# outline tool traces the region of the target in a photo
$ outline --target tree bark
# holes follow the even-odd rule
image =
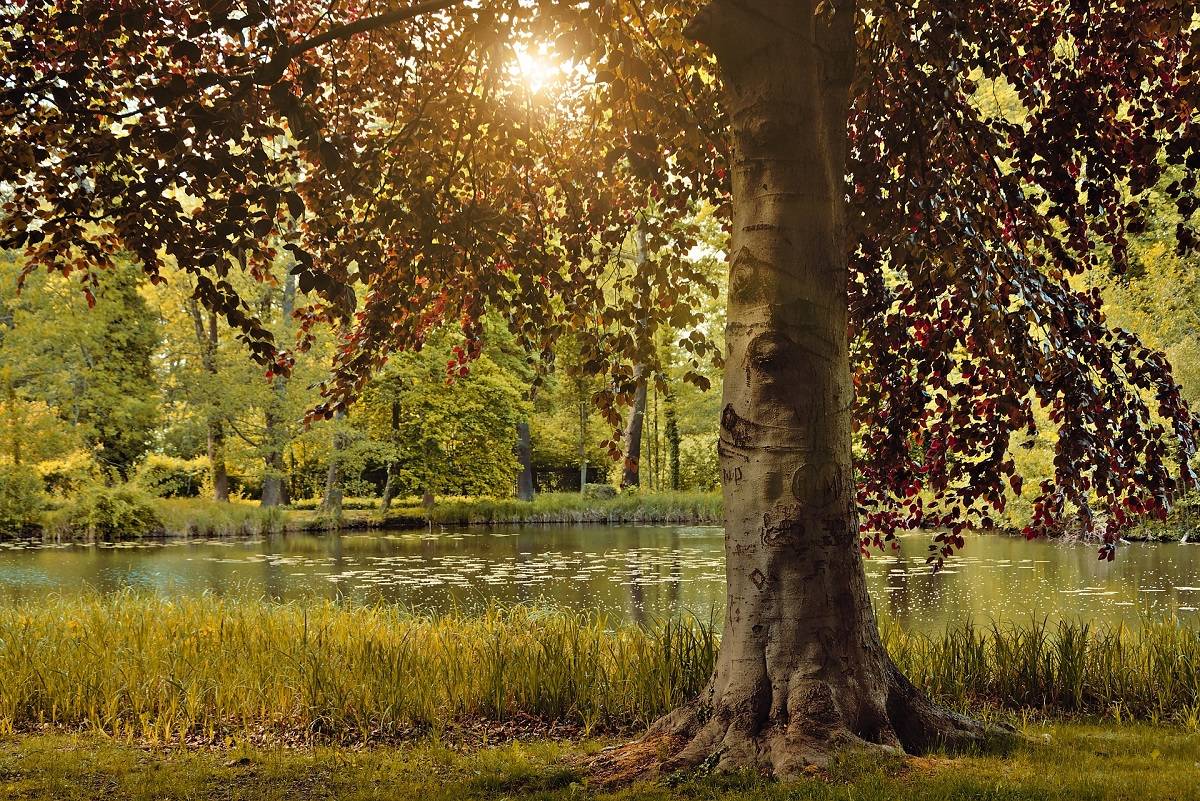
[[[681,440],[676,411],[674,394],[668,384],[665,396],[665,436],[668,454],[668,474],[669,488],[673,491],[680,491],[680,444]]]
[[[286,466],[284,460],[284,450],[287,438],[284,429],[283,411],[288,379],[283,375],[276,375],[273,380],[274,397],[264,413],[265,439],[268,449],[264,456],[265,472],[260,504],[265,507],[284,505],[290,502],[288,487],[285,481]],[[289,271],[285,279],[281,302],[281,321],[286,331],[293,311],[296,291],[296,276]]]
[[[390,510],[390,507],[396,496],[398,485],[398,463],[394,461],[388,464],[387,468],[386,479],[381,498],[381,511],[386,512]]]
[[[586,400],[581,400],[579,406],[579,444],[580,494],[584,494],[588,482],[587,475],[588,469],[587,452],[586,448],[587,444],[588,425],[587,427],[588,408]]]
[[[341,453],[346,447],[345,436],[341,430],[340,425],[345,416],[345,412],[339,411],[334,416],[334,431],[332,439],[332,447],[320,509],[323,515],[333,521],[337,521],[342,518],[343,508],[343,499]]]
[[[399,462],[394,459],[388,463],[386,479],[381,500],[381,511],[388,512],[398,490],[399,476]],[[400,414],[401,410],[399,402],[394,400],[391,404],[391,431],[393,440],[397,439],[400,426]]]
[[[519,500],[528,502],[533,500],[534,494],[534,489],[530,424],[528,420],[521,420],[517,425],[517,442],[516,451],[519,467],[517,486],[517,496]]]
[[[638,486],[640,482],[640,467],[644,417],[645,417],[647,394],[647,382],[644,365],[639,364],[634,367],[635,392],[626,427],[624,445],[624,465],[621,488],[625,489]]]
[[[226,503],[229,499],[229,481],[225,457],[225,435],[223,423],[218,413],[211,412],[207,421],[207,454],[210,464],[210,473],[213,484],[214,499]],[[189,299],[186,305],[193,322],[196,338],[200,351],[202,368],[214,378],[218,375],[217,352],[219,342],[217,314],[210,312],[207,327],[198,304],[194,299]]]
[[[208,422],[207,445],[207,455],[210,462],[214,500],[221,502],[228,502],[230,489],[228,472],[225,457],[225,445],[226,439],[223,423],[218,419],[212,419]]]
[[[640,363],[635,365],[633,377],[635,386],[634,396],[626,426],[623,447],[624,459],[621,489],[640,486],[641,453],[643,437],[643,427],[646,409],[647,389],[646,366]],[[634,230],[634,270],[641,271],[646,261],[645,232],[639,228]]]
[[[848,346],[847,251],[844,178],[849,88],[854,68],[854,5],[844,0],[715,0],[694,21],[689,33],[713,49],[720,65],[731,128],[733,205],[726,360],[719,444],[726,526],[727,612],[716,670],[703,696],[658,721],[647,738],[657,742],[648,768],[667,771],[712,761],[718,769],[750,769],[785,776],[826,762],[844,748],[915,752],[983,737],[984,727],[935,707],[898,672],[882,645],[866,584],[859,544],[851,461],[852,385]],[[645,754],[644,743],[616,759]]]

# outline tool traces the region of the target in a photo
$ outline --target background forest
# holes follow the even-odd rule
[[[7,253],[0,258],[0,523],[9,533],[41,525],[62,530],[136,530],[156,527],[154,499],[197,498],[319,510],[324,521],[341,518],[342,508],[391,506],[397,499],[428,505],[446,497],[511,498],[519,492],[522,428],[529,430],[529,466],[537,493],[579,492],[585,471],[591,498],[620,489],[626,465],[607,446],[616,433],[594,404],[603,379],[590,374],[576,342],[566,336],[557,343],[551,364],[540,363],[520,349],[501,318],[488,319],[482,355],[458,376],[456,335],[445,331],[420,352],[395,354],[346,416],[306,423],[304,413],[318,403],[336,334],[320,329],[288,378],[266,375],[231,331],[193,299],[194,288],[183,275],[154,287],[134,265],[104,273],[90,299],[70,278],[37,272],[22,277],[22,263]],[[719,394],[682,379],[691,366],[686,343],[690,330],[660,330],[652,347],[660,364],[647,383],[638,486],[642,491],[714,491],[719,485],[716,448]],[[1136,269],[1123,276],[1094,271],[1081,280],[1104,291],[1111,323],[1131,330],[1168,355],[1190,401],[1200,399],[1200,273],[1148,231],[1137,251]],[[297,335],[293,311],[306,300],[290,275],[279,285],[258,284],[243,276],[245,297],[257,297],[258,312],[284,343]],[[1025,484],[1047,478],[1052,471],[1052,444],[1044,433],[1015,452]],[[1002,524],[1019,527],[1028,521],[1029,506],[1014,496]],[[706,325],[716,333],[722,328],[723,300],[717,296],[708,303]],[[696,253],[719,286],[724,280],[721,258]],[[719,370],[709,363],[702,372],[717,387]],[[722,236],[713,231],[711,254],[723,251]],[[177,514],[196,515],[195,505]]]

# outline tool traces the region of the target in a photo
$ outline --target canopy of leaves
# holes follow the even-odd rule
[[[714,64],[684,33],[699,3],[632,0],[605,3],[437,0],[404,8],[370,0],[347,7],[318,1],[25,0],[0,9],[0,182],[6,195],[0,230],[35,263],[90,277],[122,248],[134,253],[154,280],[174,265],[194,275],[197,299],[225,315],[263,361],[290,362],[225,276],[236,267],[269,282],[277,237],[294,256],[301,288],[323,299],[300,313],[306,325],[351,315],[350,288],[363,292],[320,413],[342,406],[394,349],[417,349],[433,327],[450,320],[464,330],[458,370],[477,355],[481,316],[496,307],[529,350],[543,353],[568,329],[583,339],[586,366],[609,370],[614,397],[629,392],[630,363],[645,356],[658,324],[697,328],[696,293],[712,286],[684,255],[698,236],[687,215],[695,199],[726,200],[724,126]],[[1163,509],[1180,483],[1193,482],[1194,424],[1165,359],[1128,332],[1106,326],[1098,293],[1076,289],[1071,278],[1103,257],[1125,266],[1128,234],[1141,226],[1145,194],[1172,171],[1164,190],[1177,208],[1177,246],[1191,249],[1199,151],[1196,4],[1179,0],[1004,0],[864,0],[857,9],[859,57],[849,128],[851,307],[862,448],[858,467],[866,544],[912,523],[947,525],[934,559],[961,543],[960,530],[1003,504],[1006,481],[1019,491],[1010,449],[1036,430],[1033,403],[1044,404],[1057,431],[1054,479],[1038,488],[1032,534],[1073,509],[1104,508],[1118,528],[1130,516]],[[541,53],[563,61],[549,93],[521,83],[512,65],[521,53]],[[633,226],[645,231],[650,259],[634,270],[615,256]],[[980,100],[995,90],[1013,92],[1011,114]],[[813,13],[844,13],[847,0],[821,0]],[[693,342],[697,362],[712,352],[703,337]]]

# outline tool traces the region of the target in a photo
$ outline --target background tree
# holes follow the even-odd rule
[[[105,470],[116,478],[127,478],[133,466],[150,448],[158,420],[159,404],[154,361],[161,334],[139,288],[145,283],[141,269],[124,261],[102,276],[87,298],[61,276],[40,274],[27,277],[23,294],[16,291],[23,265],[7,261],[2,302],[7,322],[0,336],[0,362],[10,394],[10,410],[16,413],[21,401],[40,401],[73,429],[73,433]]]
[[[470,372],[448,383],[444,369],[449,351],[430,346],[418,354],[398,354],[365,392],[361,412],[371,439],[390,445],[388,480],[394,482],[392,494],[416,494],[432,498],[438,495],[479,495],[503,497],[511,495],[518,467],[512,444],[517,421],[525,418],[522,385],[500,370],[486,353],[475,361]]]

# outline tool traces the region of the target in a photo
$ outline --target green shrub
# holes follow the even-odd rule
[[[348,495],[343,498],[342,506],[344,510],[366,510],[378,508],[380,504],[377,498]],[[316,510],[321,506],[322,498],[318,497],[298,499],[290,504],[291,508],[298,510]]]
[[[75,450],[60,458],[39,462],[37,468],[46,491],[58,497],[66,497],[78,492],[100,480],[101,471],[91,453],[85,450]]]
[[[687,490],[706,492],[712,492],[720,489],[720,469],[715,436],[692,435],[684,438],[680,450],[680,486]]]
[[[669,493],[622,493],[610,498],[587,498],[576,492],[566,493],[539,493],[532,503],[511,499],[478,498],[468,499],[441,498],[428,516],[433,522],[441,524],[576,523],[680,523],[715,524],[722,521],[722,500],[720,494],[687,492]],[[396,511],[404,510],[405,504],[397,504]]]
[[[219,502],[208,498],[155,499],[154,507],[162,521],[162,527],[168,535],[217,537],[266,534],[280,532],[284,527],[284,512],[278,507],[264,508],[256,504],[242,501]]]
[[[53,516],[51,527],[56,532],[75,536],[84,535],[92,539],[112,539],[133,538],[157,534],[163,532],[163,523],[153,504],[153,499],[141,489],[130,484],[113,486],[91,485],[70,499]]]
[[[584,487],[583,494],[584,498],[591,500],[605,500],[613,498],[618,494],[616,490],[611,484],[589,484]]]
[[[150,454],[137,469],[135,480],[136,485],[152,495],[159,497],[197,497],[201,492],[208,478],[209,468],[208,460],[201,458],[186,460],[159,454]]]
[[[33,468],[26,465],[0,465],[0,533],[20,533],[37,525],[46,499],[44,495],[41,475]]]

